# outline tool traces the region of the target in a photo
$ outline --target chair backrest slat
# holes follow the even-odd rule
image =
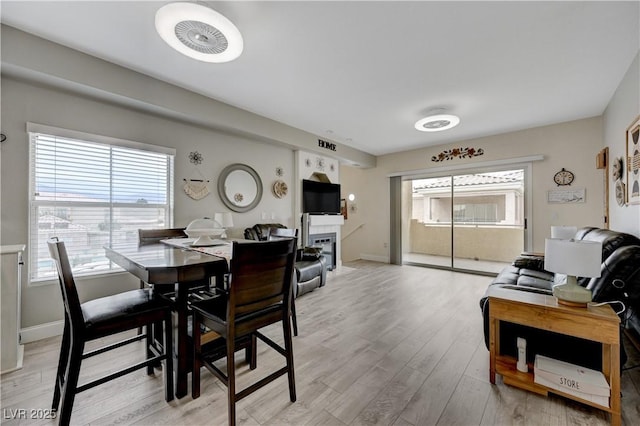
[[[286,238],[297,238],[298,233],[298,229],[286,228],[279,228],[271,227],[268,231],[267,236],[267,240],[270,241]]]
[[[158,243],[161,239],[186,237],[185,228],[168,228],[164,229],[138,229],[139,244],[142,245]]]
[[[285,308],[289,309],[292,271],[295,258],[296,240],[292,238],[282,239],[282,240],[263,242],[242,243],[234,242],[231,269],[230,301],[229,312],[230,319],[237,314],[247,314],[281,302]]]
[[[72,271],[64,242],[60,241],[55,237],[47,240],[50,256],[55,262],[65,310],[70,320],[71,326],[76,332],[84,328],[84,318],[82,312],[81,305]]]

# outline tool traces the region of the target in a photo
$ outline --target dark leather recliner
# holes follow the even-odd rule
[[[295,267],[293,290],[294,298],[325,285],[327,270],[326,262],[319,249],[308,247],[298,249]],[[269,228],[287,228],[283,225],[278,223],[269,223],[267,224],[257,224],[244,230],[244,238],[246,239],[263,241],[267,240]]]
[[[625,311],[620,313],[621,325],[636,335],[640,335],[640,239],[630,234],[592,227],[586,227],[578,230],[574,238],[580,240],[602,242],[602,255],[601,276],[592,278],[578,277],[578,283],[592,291],[593,302],[606,302],[619,301],[624,303]],[[560,335],[515,324],[502,323],[500,331],[501,347],[504,354],[516,355],[516,337],[527,338],[528,360],[532,361],[535,354],[541,354],[596,369],[601,368],[601,346],[594,342]],[[552,286],[554,282],[554,274],[544,270],[544,257],[540,255],[529,255],[523,254],[514,260],[512,265],[505,267],[492,282],[489,287],[498,286],[515,291],[526,291],[552,294]],[[485,343],[489,348],[489,301],[486,294],[479,302],[484,318]],[[626,354],[621,344],[621,366],[626,360]],[[621,305],[615,304],[611,306],[617,311],[621,310]]]

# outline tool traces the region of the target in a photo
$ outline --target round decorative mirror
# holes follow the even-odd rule
[[[226,207],[236,212],[246,212],[256,207],[262,198],[263,189],[261,180],[255,169],[243,164],[232,164],[223,169],[218,180],[218,191],[219,195]]]

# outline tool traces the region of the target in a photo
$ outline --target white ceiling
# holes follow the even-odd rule
[[[640,47],[639,2],[397,2],[393,1],[269,2],[205,2],[235,23],[243,35],[245,48],[241,58],[227,64],[199,63],[172,50],[159,38],[154,29],[155,11],[167,2],[144,1],[76,2],[18,2],[1,0],[1,22],[11,26],[300,129],[376,155],[601,115]],[[421,133],[412,126],[430,109],[442,107],[462,118],[460,126],[442,133]]]

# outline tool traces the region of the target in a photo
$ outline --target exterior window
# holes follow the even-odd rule
[[[54,236],[65,242],[74,274],[81,275],[103,274],[112,271],[113,267],[105,257],[103,245],[111,243],[137,242],[137,228],[160,228],[173,226],[173,175],[174,151],[169,149],[97,136],[81,134],[60,129],[60,133],[72,133],[76,138],[31,131],[33,127],[47,127],[30,124],[30,204],[29,267],[30,281],[50,280],[56,276],[55,266],[50,258],[46,242]]]
[[[452,202],[452,176],[412,180],[411,186],[412,196],[411,219],[424,224],[450,224],[452,219],[457,223],[480,224],[506,226],[523,226],[522,201],[522,188],[524,177],[522,170],[479,173],[471,175],[459,175],[453,176],[453,185],[456,192]]]
[[[498,204],[480,203],[475,204],[473,203],[462,203],[458,204],[454,204],[454,222],[481,223],[498,223]]]

